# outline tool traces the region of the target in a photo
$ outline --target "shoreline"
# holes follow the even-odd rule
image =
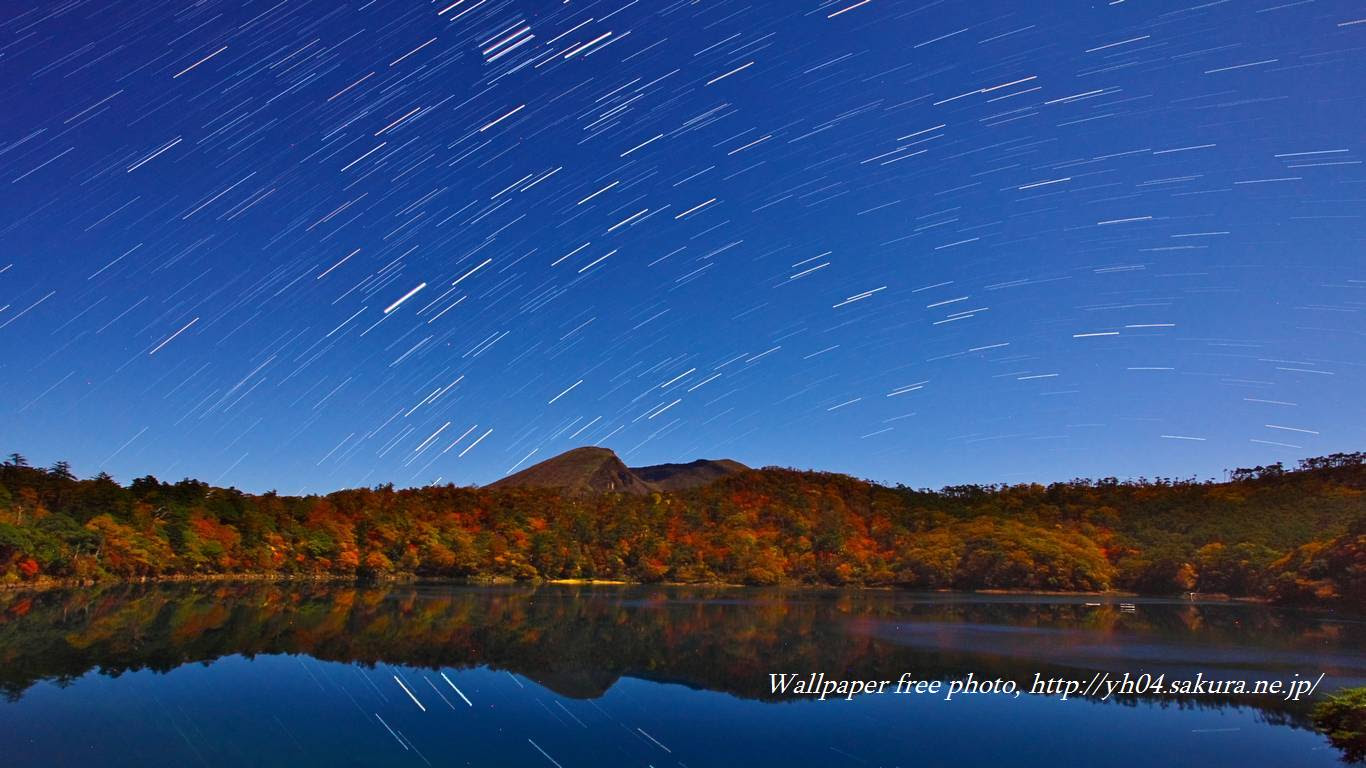
[[[1286,605],[1281,607],[1264,597],[1250,596],[1235,597],[1224,594],[1197,595],[1194,599],[1183,595],[1152,595],[1120,590],[1102,591],[1069,591],[996,588],[976,590],[918,589],[886,585],[843,585],[796,583],[757,586],[723,581],[701,582],[643,582],[618,579],[594,579],[576,578],[521,580],[504,577],[440,577],[400,574],[372,577],[338,574],[287,574],[248,572],[225,574],[176,574],[124,579],[37,579],[32,581],[0,583],[0,592],[40,592],[67,589],[87,589],[124,585],[244,583],[268,582],[349,584],[359,586],[370,586],[386,584],[488,586],[614,586],[707,587],[737,589],[844,590],[854,592],[895,592],[996,597],[1070,597],[1127,598],[1205,603],[1248,604],[1336,613],[1335,607]]]

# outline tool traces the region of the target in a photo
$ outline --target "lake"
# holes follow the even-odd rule
[[[871,591],[560,585],[493,587],[437,585],[358,586],[305,583],[207,583],[140,585],[39,593],[0,592],[0,752],[5,766],[665,766],[1165,766],[1340,765],[1338,752],[1308,726],[1307,712],[1328,690],[1366,684],[1366,621],[1250,605],[1110,598],[958,595]],[[885,694],[823,700],[772,692],[771,673],[814,673],[833,679],[995,680],[1027,691],[1038,677],[1088,681],[1144,674],[1178,680],[1323,680],[1311,695],[1296,701],[1280,696],[1209,692],[1187,697],[1136,691],[1107,698],[1029,694]]]

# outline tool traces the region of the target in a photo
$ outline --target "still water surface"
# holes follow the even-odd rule
[[[823,672],[830,678],[1002,679],[1027,689],[1036,675],[1089,679],[1097,672],[1248,679],[1326,676],[1319,691],[1366,683],[1366,622],[1245,605],[1136,601],[1131,611],[1095,598],[953,596],[882,592],[632,587],[343,586],[303,584],[145,585],[37,594],[0,593],[0,755],[4,766],[673,766],[1188,766],[1339,766],[1338,753],[1306,725],[1311,701],[1287,702],[1274,698],[1133,696],[1106,702],[1045,696],[870,696],[828,702],[772,695],[770,672]]]

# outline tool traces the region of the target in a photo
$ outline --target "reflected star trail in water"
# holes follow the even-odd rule
[[[1339,753],[1306,725],[1311,699],[1242,695],[1094,694],[1063,699],[1054,693],[996,694],[895,693],[894,681],[907,672],[927,681],[1005,680],[1028,692],[1035,676],[1085,680],[1103,671],[1227,679],[1286,679],[1312,669],[1326,673],[1325,688],[1359,684],[1366,673],[1365,625],[1331,615],[1247,605],[1140,599],[1132,612],[1110,598],[1088,604],[1085,597],[1003,596],[695,587],[490,587],[258,584],[141,585],[34,594],[0,592],[0,614],[11,617],[0,637],[0,745],[15,765],[483,765],[560,766],[915,765],[929,754],[956,765],[1052,766],[1062,762],[1133,768],[1155,764],[1340,766]],[[774,691],[771,674],[822,674],[806,670],[843,670],[890,683],[884,693],[825,699]]]
[[[578,444],[606,445],[634,465],[724,454],[752,464],[813,466],[917,485],[1098,475],[1190,475],[1358,448],[1366,436],[1357,403],[1363,380],[1363,145],[1366,20],[1353,2],[1174,3],[696,2],[261,2],[65,4],[4,11],[0,42],[0,350],[5,444],[43,463],[69,458],[81,473],[188,475],[254,490],[313,491],[368,484],[482,483]]]

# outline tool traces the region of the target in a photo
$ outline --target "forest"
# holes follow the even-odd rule
[[[170,484],[147,475],[122,486],[106,473],[79,480],[66,462],[39,469],[14,453],[0,467],[0,586],[228,576],[372,580],[403,578],[508,581],[587,579],[658,583],[875,586],[935,590],[1125,591],[1163,596],[1197,592],[1363,612],[1366,604],[1366,453],[1351,453],[1230,471],[1225,482],[1165,479],[1081,480],[1043,485],[952,486],[935,491],[881,485],[844,475],[777,468],[749,470],[695,489],[639,495],[618,494],[568,495],[552,489],[436,486],[399,490],[390,485],[298,497],[219,488],[188,478]]]

